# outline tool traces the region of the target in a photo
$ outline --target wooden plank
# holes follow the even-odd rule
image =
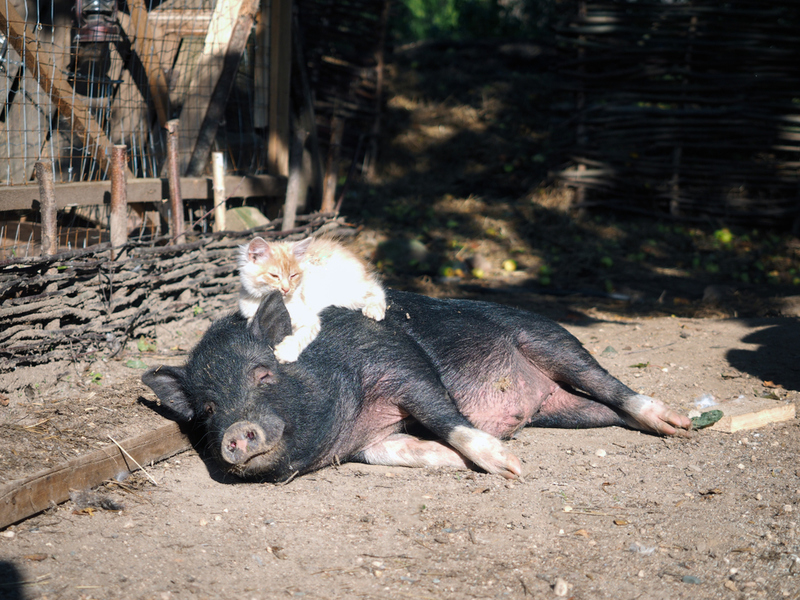
[[[0,3],[0,31],[5,31],[10,45],[23,57],[27,73],[33,77],[50,96],[62,117],[72,122],[76,130],[80,132],[84,138],[84,146],[92,149],[101,171],[106,171],[110,161],[110,150],[113,145],[90,112],[88,107],[81,97],[75,94],[60,70],[52,62],[51,54],[41,49],[36,37],[26,36],[27,24],[11,3]]]
[[[270,29],[270,76],[269,99],[269,133],[267,155],[267,169],[270,174],[287,177],[289,172],[289,135],[291,51],[292,0],[271,0]]]
[[[54,503],[60,503],[68,500],[70,490],[81,490],[94,487],[122,472],[138,469],[114,444],[70,460],[57,467],[41,472],[22,480],[14,481],[0,488],[0,529],[29,517],[48,508]],[[170,423],[151,432],[121,441],[120,445],[141,465],[162,460],[190,448],[189,440],[181,431],[177,423]]]
[[[218,0],[213,13],[196,74],[192,79],[180,114],[181,126],[181,173],[195,176],[201,172],[210,150],[210,143],[216,133],[236,70],[254,22],[258,0]]]
[[[133,41],[133,48],[143,65],[148,81],[152,101],[161,127],[165,127],[169,117],[169,92],[167,78],[162,68],[156,45],[159,39],[156,33],[156,28],[149,22],[147,9],[143,0],[127,0],[130,11],[130,30],[125,32]]]
[[[796,409],[795,404],[763,399],[744,399],[727,402],[712,408],[724,411],[722,419],[708,429],[725,433],[733,433],[739,431],[759,428],[768,424],[781,422],[794,419],[796,415]]]
[[[54,186],[58,209],[63,209],[75,206],[99,205],[110,203],[110,181],[55,183]],[[237,198],[264,197],[283,197],[286,191],[286,179],[267,175],[247,176],[228,175],[224,178],[228,197]],[[168,188],[167,179],[153,178],[128,179],[127,183],[129,204],[138,203],[159,202],[168,197]],[[24,186],[0,186],[0,211],[32,210],[34,201],[39,201],[39,191],[36,185]],[[197,200],[213,198],[211,178],[203,177],[182,177],[180,181],[183,198]]]

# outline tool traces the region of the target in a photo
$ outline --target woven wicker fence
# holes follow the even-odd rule
[[[75,360],[99,351],[115,354],[128,340],[151,332],[154,325],[190,315],[200,310],[225,313],[235,309],[239,285],[236,267],[237,249],[247,238],[257,235],[267,238],[302,237],[314,231],[339,229],[343,223],[329,215],[317,214],[298,218],[299,226],[292,231],[280,232],[280,219],[276,219],[267,229],[204,235],[184,244],[165,246],[127,246],[124,260],[112,260],[110,244],[100,244],[86,250],[67,252],[47,257],[20,259],[0,263],[0,372],[6,372],[18,366],[63,359]]]
[[[673,3],[648,1],[640,2],[584,2],[574,19],[557,28],[562,56],[556,69],[564,89],[574,93],[575,109],[559,137],[561,151],[569,154],[569,165],[558,174],[562,180],[578,189],[578,205],[687,217],[718,218],[741,223],[788,223],[800,214],[800,35],[800,3],[786,1],[721,3],[705,1]]]

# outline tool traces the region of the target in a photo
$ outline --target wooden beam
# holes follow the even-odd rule
[[[31,75],[51,98],[63,118],[70,120],[74,126],[84,137],[84,146],[92,149],[93,156],[97,161],[101,171],[105,172],[110,163],[110,152],[113,145],[90,112],[88,107],[81,97],[75,94],[62,73],[53,63],[50,54],[40,50],[39,44],[35,37],[26,37],[27,23],[19,14],[14,6],[8,2],[0,2],[0,31],[5,31],[9,42],[18,54],[23,57],[27,73]]]
[[[161,66],[159,54],[156,49],[155,45],[159,40],[154,25],[150,23],[147,9],[143,0],[127,0],[130,11],[130,31],[126,31],[126,35],[133,41],[133,48],[143,65],[148,81],[152,99],[161,128],[165,127],[169,117],[168,103],[169,97],[169,88],[167,78]],[[124,22],[120,19],[120,23],[124,26]]]
[[[100,205],[110,203],[110,181],[93,182],[55,183],[54,186],[58,209],[63,209],[78,206]],[[267,175],[249,176],[227,175],[225,179],[226,194],[232,198],[269,197],[283,197],[286,191],[287,179]],[[127,180],[128,204],[138,203],[159,202],[168,197],[168,180],[156,178],[140,178]],[[0,211],[32,210],[34,202],[39,200],[39,191],[36,185],[24,186],[0,186]],[[181,177],[180,182],[182,195],[185,200],[211,200],[213,196],[212,179],[205,177]]]
[[[106,447],[72,459],[54,468],[40,472],[23,480],[13,481],[0,488],[0,529],[29,517],[48,508],[54,503],[60,503],[68,500],[70,490],[81,490],[94,487],[124,471],[135,471],[138,467],[116,446],[110,443]],[[169,423],[149,433],[124,440],[119,443],[140,465],[162,460],[190,448],[189,440],[180,430],[178,423]]]
[[[292,0],[272,0],[270,20],[270,46],[269,129],[267,166],[269,174],[286,177],[289,172],[289,135],[291,52]]]
[[[253,25],[259,0],[218,0],[213,13],[196,73],[192,80],[181,111],[181,173],[188,175],[197,175],[202,172],[219,125],[232,84]]]

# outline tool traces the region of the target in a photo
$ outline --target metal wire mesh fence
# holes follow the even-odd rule
[[[244,11],[254,12],[260,3],[247,0],[0,0],[0,185],[31,185],[34,161],[52,160],[55,182],[93,181],[108,178],[108,146],[121,143],[129,147],[131,174],[137,177],[161,177],[165,155],[165,121],[181,115],[181,165],[184,173],[202,173],[209,149],[225,150],[232,171],[255,173],[264,169],[267,122],[255,113],[266,115],[268,70],[268,28],[254,36],[251,26],[240,33],[233,73],[225,56],[236,34],[237,17]],[[229,92],[216,123],[204,123],[218,83],[227,77]],[[191,166],[199,139],[203,138],[199,156]]]

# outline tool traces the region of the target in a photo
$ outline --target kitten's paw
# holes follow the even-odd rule
[[[385,304],[372,303],[365,305],[362,309],[362,313],[367,317],[373,320],[377,321],[381,321],[385,316],[385,312],[386,308]]]
[[[290,337],[287,337],[275,347],[274,352],[276,359],[281,363],[289,363],[296,362],[303,349],[303,347],[295,340]]]

